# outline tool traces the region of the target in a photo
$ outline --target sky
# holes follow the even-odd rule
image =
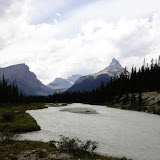
[[[132,66],[139,67],[142,65],[145,57],[146,62],[150,63],[151,58],[157,59],[160,54],[160,0],[76,0],[0,0],[0,67],[5,67],[11,65],[23,63],[29,66],[30,70],[36,74],[38,79],[42,81],[45,85],[51,82],[56,78],[59,77],[65,78],[74,74],[78,74],[85,75],[95,73],[103,69],[109,65],[113,57],[119,61],[123,67],[127,66],[129,71]]]

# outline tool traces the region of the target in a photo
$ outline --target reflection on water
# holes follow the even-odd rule
[[[55,139],[53,140],[58,140],[60,135],[79,138],[81,140],[91,140],[99,142],[98,152],[109,155],[116,156],[120,157],[125,156],[128,158],[132,158],[136,160],[160,160],[160,116],[140,112],[120,110],[96,105],[76,104],[71,104],[66,107],[61,107],[59,108],[53,107],[45,109],[28,111],[36,120],[40,126],[42,130],[41,131],[24,134],[22,135],[22,139],[37,140],[49,141]],[[76,107],[91,108],[95,110],[100,114],[80,114],[76,113],[64,112],[58,111],[64,108],[73,108]]]

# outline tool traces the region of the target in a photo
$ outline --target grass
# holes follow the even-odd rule
[[[98,148],[98,143],[95,141],[88,140],[86,141],[82,141],[77,138],[71,138],[63,136],[62,135],[58,143],[57,144],[59,151],[62,152],[68,153],[72,155],[77,159],[83,159],[85,160],[90,159],[94,159],[98,160],[96,159],[113,160],[126,160],[128,159],[124,157],[119,159],[120,158],[114,158],[112,157],[99,155],[93,152]]]
[[[4,135],[7,135],[9,139],[8,131],[12,133],[12,132],[17,133],[27,132],[40,130],[40,128],[34,118],[32,117],[27,113],[25,113],[26,110],[30,110],[41,109],[45,108],[45,104],[40,103],[36,103],[32,104],[23,104],[19,105],[7,104],[0,104],[0,131],[2,134],[5,129],[7,132],[4,132]],[[0,142],[0,160],[7,159],[14,160],[18,160],[17,156],[21,153],[25,152],[26,151],[35,151],[39,158],[43,158],[48,156],[50,154],[61,154],[60,150],[56,148],[54,144],[49,142],[48,143],[36,141],[20,141],[12,139],[12,134],[10,139],[8,141],[1,139]],[[127,160],[125,157],[121,158],[116,158],[105,156],[100,155],[93,153],[89,153],[89,152],[80,160],[98,160],[96,159],[103,160]],[[73,157],[71,159],[75,160],[78,157],[74,157],[72,153]],[[65,106],[68,104],[61,104],[61,106]],[[48,152],[44,152],[43,150],[44,149]],[[61,160],[61,158],[58,159]],[[55,106],[58,104],[54,105]]]
[[[112,103],[110,103],[102,104],[102,105],[113,108],[118,108],[127,110],[131,110],[144,112],[156,114],[160,115],[160,100],[157,99],[160,97],[159,93],[153,92],[143,92],[142,95],[142,99],[140,104],[139,101],[138,95],[136,92],[135,97],[135,101],[133,106],[131,103],[131,94],[129,94],[129,99],[127,100],[124,98],[127,96],[123,95],[122,97],[119,97],[115,96]]]
[[[156,114],[160,115],[160,107],[156,106],[149,106],[151,107],[147,106],[142,106],[134,105],[136,106],[128,105],[116,105],[112,104],[114,105],[109,104],[106,104],[102,106],[106,106],[112,108],[117,108],[127,110],[139,111],[144,112],[155,114]]]
[[[106,104],[104,105],[111,108],[117,108],[127,110],[141,111],[145,111],[148,109],[144,106],[138,106],[134,105],[136,106],[126,105],[116,105],[112,104],[114,105],[108,104],[110,105]]]
[[[61,153],[54,145],[48,142],[49,143],[37,141],[13,141],[10,143],[5,143],[1,141],[0,142],[0,159],[2,160],[7,158],[9,159],[16,160],[18,155],[23,152],[33,150],[39,154],[39,158],[43,158],[43,156],[48,156],[50,154],[56,154],[56,155]],[[126,160],[128,159],[124,157],[122,158],[116,158],[107,156],[103,156],[101,155],[88,153],[85,157],[81,158],[81,160],[98,160],[96,159],[103,160]],[[79,158],[72,156],[74,157],[69,159],[71,159],[75,160]],[[47,152],[44,154],[43,150],[44,148]],[[60,158],[59,160],[61,160]]]
[[[45,105],[45,103],[37,103],[23,104],[17,104],[3,103],[4,104],[0,104],[0,112],[5,110],[6,111],[12,111],[21,112],[25,112],[26,110],[30,110],[41,109],[46,108]]]
[[[14,141],[10,143],[5,143],[1,141],[0,142],[0,158],[1,160],[7,158],[11,159],[10,157],[12,154],[15,158],[16,157],[22,152],[29,150],[35,150],[39,151],[39,149],[47,149],[48,152],[56,152],[57,150],[58,149],[54,146],[52,145],[51,147],[50,143],[46,143],[37,141]]]
[[[27,132],[36,131],[41,129],[37,123],[34,118],[24,111],[28,110],[32,110],[45,108],[45,104],[27,104],[20,105],[4,104],[0,104],[0,131],[2,131],[6,129],[12,132],[18,133]],[[7,119],[7,115],[11,117],[12,116],[14,117],[10,120],[8,117]]]
[[[20,133],[24,132],[28,132],[40,130],[40,128],[37,123],[34,119],[35,118],[31,117],[28,113],[16,113],[15,119],[12,121],[6,122],[2,122],[1,120],[0,125],[0,130],[8,129],[12,132]]]
[[[36,131],[40,130],[40,128],[38,124],[37,123],[34,118],[24,111],[31,110],[33,110],[46,108],[44,103],[32,103],[30,104],[0,104],[0,131],[6,130],[6,129],[12,132],[19,133],[27,132]],[[65,103],[61,103],[63,104],[51,104],[52,107],[57,107],[64,106],[68,105]]]

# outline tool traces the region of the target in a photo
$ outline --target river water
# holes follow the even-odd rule
[[[118,109],[110,108],[102,106],[95,105],[77,104],[71,104],[64,107],[51,107],[46,109],[26,111],[34,117],[41,128],[41,131],[34,132],[28,133],[22,135],[21,139],[36,140],[48,141],[53,140],[58,140],[60,135],[79,138],[81,140],[89,140],[98,141],[99,145],[97,152],[103,154],[107,154],[112,156],[121,157],[125,156],[134,160],[160,160],[160,116],[151,114],[133,111],[129,111]],[[73,107],[90,108],[96,110],[99,114],[80,114],[76,113],[64,112],[60,111],[61,109],[66,108],[75,108]]]

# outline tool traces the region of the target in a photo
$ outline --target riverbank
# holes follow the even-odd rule
[[[0,132],[4,132],[5,131],[9,132],[20,133],[36,131],[40,130],[40,127],[32,116],[29,116],[31,115],[25,112],[28,110],[33,110],[46,108],[45,105],[46,104],[37,103],[33,103],[35,104],[0,104]]]
[[[139,111],[153,114],[157,114],[160,115],[160,93],[156,92],[143,92],[141,98],[141,104],[138,103],[139,99],[139,95],[137,92],[135,95],[135,105],[131,104],[131,99],[130,101],[131,94],[128,94],[128,98],[126,100],[126,95],[124,95],[120,98],[118,97],[114,97],[113,102],[111,103],[101,104],[101,105],[113,108],[115,108],[127,110]]]
[[[158,151],[160,149],[159,134],[160,128],[158,124],[160,123],[160,117],[156,115],[152,114],[147,114],[142,112],[138,112],[119,109],[115,109],[103,106],[97,105],[91,105],[78,103],[74,103],[64,107],[50,107],[46,109],[29,111],[27,112],[32,116],[33,116],[41,127],[41,131],[31,133],[23,134],[20,140],[43,140],[44,142],[48,142],[54,140],[58,142],[60,138],[59,135],[63,135],[72,138],[78,137],[77,138],[83,141],[89,140],[98,142],[99,146],[96,152],[103,154],[103,155],[108,154],[112,156],[121,157],[125,156],[129,158],[140,160],[157,160],[160,155]],[[98,114],[83,114],[67,112],[62,112],[59,110],[67,108],[88,108],[96,110]],[[150,150],[150,146],[152,146],[152,151]]]
[[[13,105],[9,104],[1,104],[0,109],[0,159],[17,160],[30,160],[30,159],[34,160],[41,159],[45,160],[52,159],[64,160],[68,159],[73,160],[77,159],[77,157],[75,157],[71,154],[61,152],[52,142],[44,143],[46,142],[32,141],[22,141],[16,140],[17,136],[15,135],[18,133],[25,133],[40,130],[40,126],[39,126],[34,118],[24,111],[28,110],[32,110],[41,109],[49,107],[59,107],[68,105],[64,103],[60,104],[42,104],[36,103],[34,104]],[[128,160],[125,158],[115,158],[107,156],[103,156],[88,152],[86,156],[82,158],[78,157],[81,159],[88,160],[88,159],[111,160]]]
[[[124,157],[122,158],[117,158],[95,154],[88,153],[85,157],[81,158],[80,157],[78,158],[74,156],[71,154],[61,152],[59,149],[57,149],[55,145],[50,142],[47,143],[38,141],[13,141],[9,143],[5,143],[0,141],[0,159],[15,160],[56,160],[97,160],[128,160],[128,159]]]

